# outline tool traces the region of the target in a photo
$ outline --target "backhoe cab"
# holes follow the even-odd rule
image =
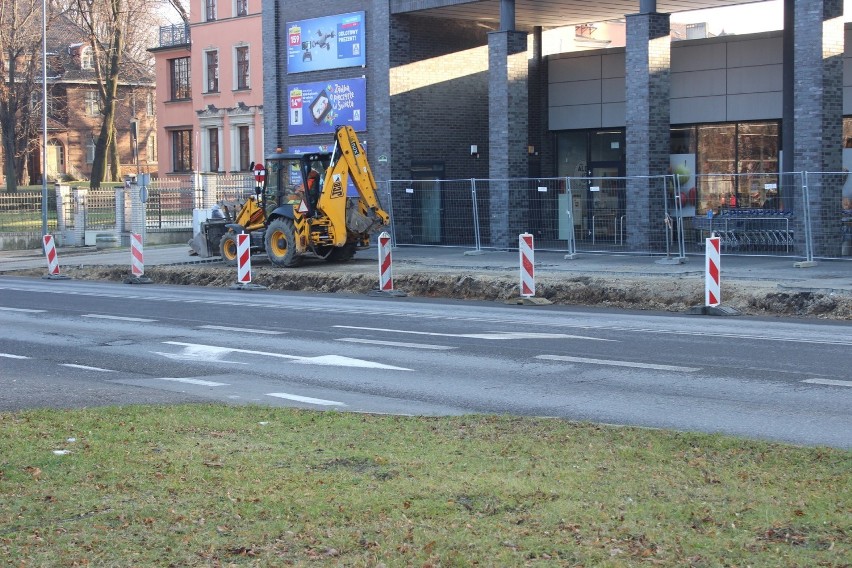
[[[376,184],[362,147],[351,127],[343,126],[336,129],[334,150],[330,153],[289,154],[277,152],[267,156],[265,181],[255,190],[257,194],[240,203],[219,203],[226,219],[221,222],[226,230],[220,239],[219,248],[223,260],[229,264],[237,264],[236,235],[242,232],[250,233],[251,253],[265,252],[273,264],[286,267],[298,266],[307,254],[338,262],[350,260],[358,249],[369,247],[370,234],[389,224],[389,217],[379,203]],[[210,226],[204,229],[209,234]]]

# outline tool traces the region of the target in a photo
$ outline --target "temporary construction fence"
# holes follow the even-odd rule
[[[720,235],[723,254],[773,255],[800,258],[852,258],[852,180],[846,172],[770,174],[766,173],[679,175],[648,177],[579,177],[518,179],[404,180],[382,182],[382,204],[391,214],[394,245],[452,246],[474,249],[517,249],[517,235],[526,232],[534,234],[537,250],[669,255],[675,257],[702,253],[706,236]],[[139,187],[134,185],[97,189],[57,185],[48,195],[48,229],[62,246],[93,245],[97,233],[193,231],[193,212],[208,211],[216,202],[254,194],[255,182],[251,173],[223,175],[201,174],[160,178],[151,182],[143,208]],[[42,192],[21,192],[0,196],[0,235],[5,243],[27,240],[41,242]]]
[[[675,198],[675,176],[652,176],[648,177],[612,177],[440,180],[400,180],[388,182],[388,196],[393,222],[393,234],[396,245],[436,245],[496,249],[517,248],[517,235],[526,232],[534,234],[537,250],[608,252],[658,253],[674,255],[682,253],[681,224],[673,221],[680,213],[680,200]],[[637,207],[633,216],[627,198],[631,183],[649,194],[648,206],[644,212]],[[631,225],[631,218],[644,219]]]
[[[799,173],[779,174],[747,173],[634,177],[578,177],[499,180],[396,180],[387,183],[387,202],[392,214],[394,243],[398,245],[427,245],[506,249],[517,248],[513,236],[526,232],[535,235],[537,249],[544,250],[666,255],[681,258],[688,254],[703,254],[705,238],[715,233],[720,236],[723,254],[790,256],[804,259],[849,257],[852,246],[852,182],[846,173]]]

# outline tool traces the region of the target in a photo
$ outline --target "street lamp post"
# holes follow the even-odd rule
[[[43,14],[42,31],[43,35],[42,72],[43,89],[42,98],[42,126],[43,130],[42,157],[43,167],[42,176],[42,236],[48,235],[47,216],[47,203],[48,199],[47,184],[47,85],[47,41],[46,43],[47,0],[43,0]]]

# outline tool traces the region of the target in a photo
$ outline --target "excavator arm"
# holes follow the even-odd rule
[[[315,208],[322,214],[313,216],[307,222],[321,231],[311,231],[315,238],[322,238],[323,242],[315,242],[315,244],[339,247],[350,242],[355,238],[359,241],[366,242],[370,232],[378,227],[390,225],[389,215],[380,205],[377,193],[377,187],[363,148],[351,126],[341,126],[336,129],[335,136],[336,141],[330,164],[326,171]],[[346,193],[349,178],[358,192],[358,199],[348,199]]]

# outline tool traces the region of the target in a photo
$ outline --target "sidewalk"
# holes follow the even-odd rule
[[[852,294],[852,260],[824,260],[809,268],[795,268],[796,259],[771,257],[751,257],[723,255],[721,259],[721,279],[773,282],[780,288],[820,292]],[[689,278],[704,278],[704,256],[689,256],[684,264],[670,264],[661,262],[664,257],[578,253],[574,259],[564,259],[565,253],[536,251],[535,256],[536,275],[584,275],[618,277],[631,276]],[[394,272],[441,272],[515,274],[519,271],[518,251],[485,251],[480,254],[470,254],[470,249],[461,248],[404,246],[393,249]],[[129,247],[97,250],[93,247],[58,248],[59,267],[115,266],[130,266]],[[145,266],[204,265],[223,266],[217,256],[205,259],[190,255],[188,245],[166,245],[145,247]],[[46,269],[47,263],[40,249],[21,251],[0,251],[0,274],[12,274],[16,271]],[[371,260],[376,259],[377,252],[375,248],[357,253],[354,262],[333,266],[333,270],[372,270]],[[307,270],[314,272],[325,270],[329,265],[322,262],[306,262],[304,267],[283,270]],[[253,257],[252,264],[261,267],[270,265],[261,257]]]

